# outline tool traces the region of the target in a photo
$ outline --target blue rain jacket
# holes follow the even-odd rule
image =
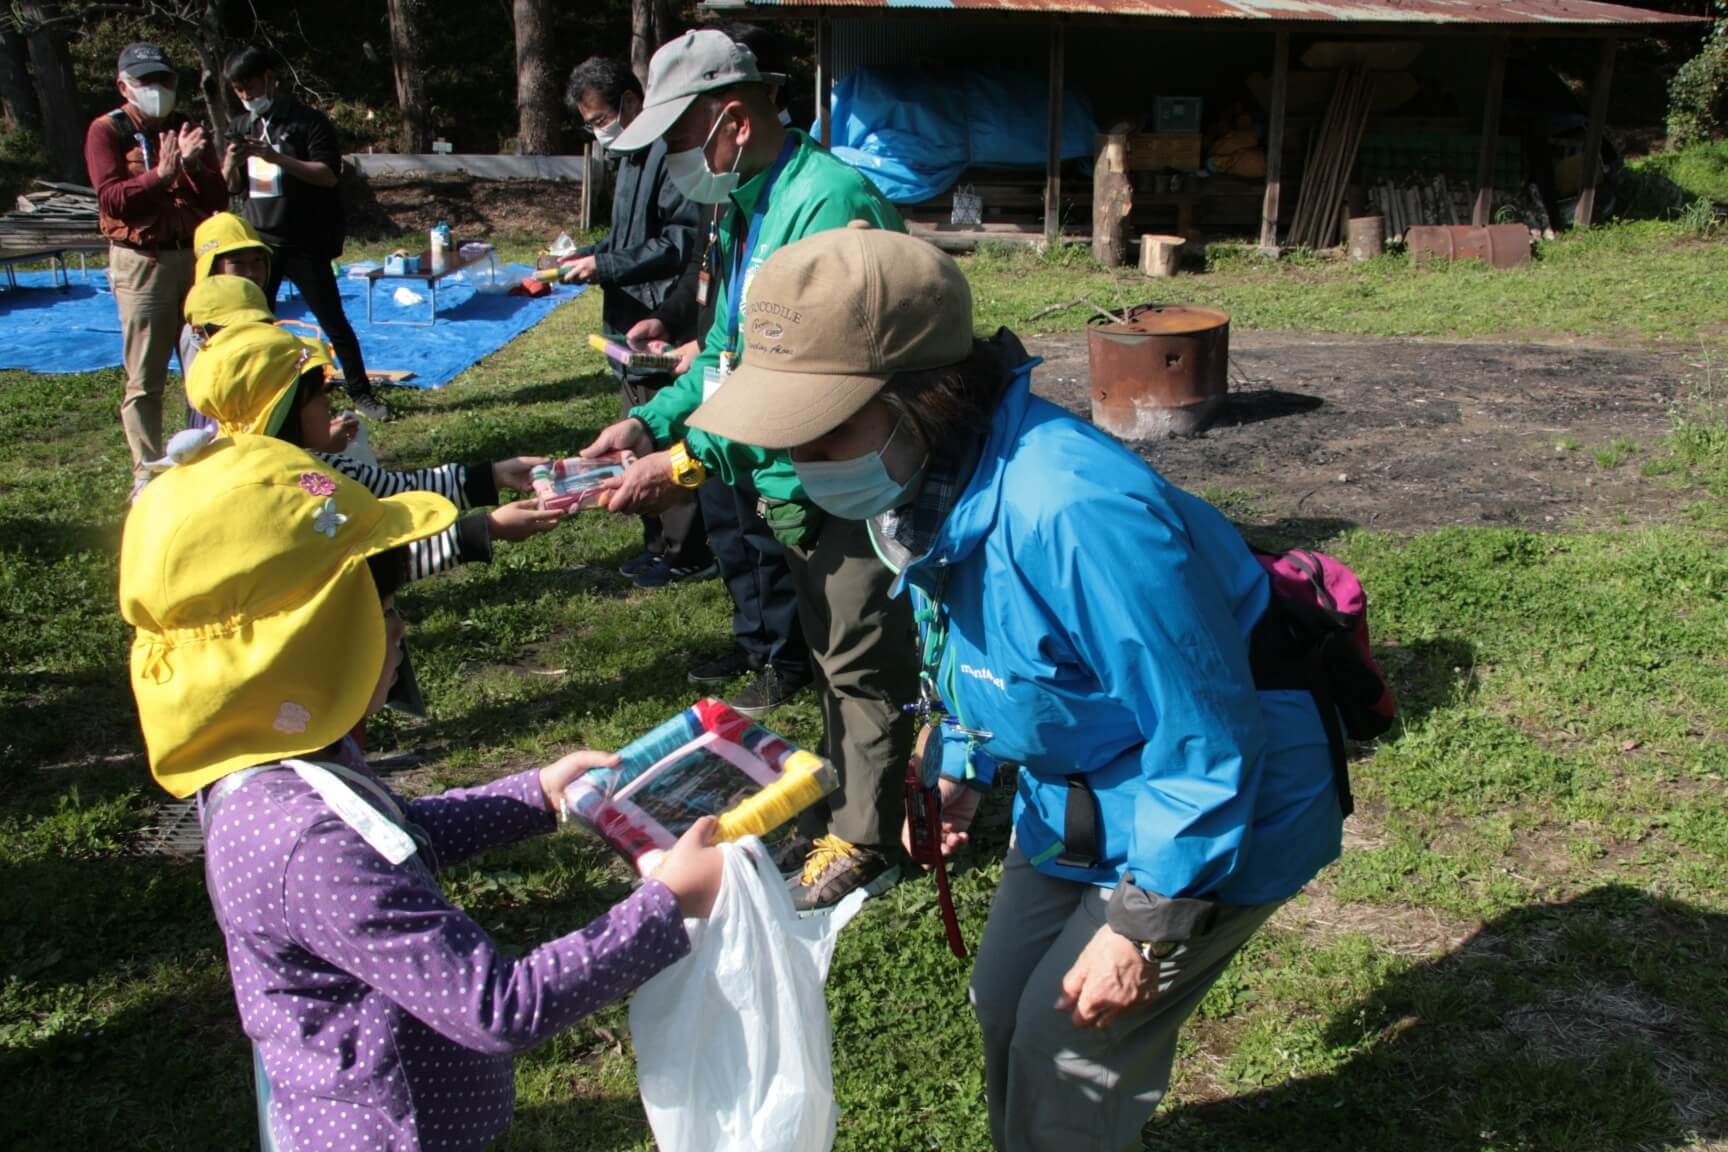
[[[938,596],[947,628],[935,679],[943,701],[965,727],[989,733],[988,740],[945,731],[941,773],[986,782],[1000,763],[1020,765],[1013,817],[1019,847],[1042,873],[1113,888],[1125,872],[1148,894],[1248,905],[1290,897],[1340,852],[1342,819],[1323,728],[1311,696],[1301,691],[1255,691],[1249,667],[1248,636],[1268,604],[1269,579],[1233,526],[1213,507],[1170,484],[1115,439],[1030,393],[1032,361],[1020,366],[1002,401],[973,477],[926,554],[906,566],[894,588],[911,583],[924,629]],[[1097,799],[1101,864],[1091,871],[1059,866],[1069,774],[1083,775]]]

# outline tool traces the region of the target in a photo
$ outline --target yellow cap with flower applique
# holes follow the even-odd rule
[[[268,324],[243,324],[217,332],[194,359],[185,383],[187,399],[194,409],[217,422],[220,432],[276,435],[294,410],[295,388],[303,374],[313,369],[327,369],[334,363],[328,347],[321,341],[305,338]]]
[[[385,620],[367,558],[447,529],[457,516],[453,504],[433,493],[409,492],[382,500],[295,446],[270,438],[247,435],[209,439],[209,433],[185,432],[170,447],[174,463],[142,490],[125,523],[120,564],[120,614],[137,630],[131,653],[131,679],[152,773],[166,791],[182,798],[240,768],[319,751],[341,738],[361,720],[376,688],[385,657]]]

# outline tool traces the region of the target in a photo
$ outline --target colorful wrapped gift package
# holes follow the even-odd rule
[[[763,836],[836,789],[839,780],[831,764],[754,723],[719,699],[704,699],[619,750],[619,765],[590,771],[569,786],[564,795],[565,814],[591,827],[644,876],[651,873],[679,836],[704,815],[719,817],[718,840],[727,841],[750,835]]]

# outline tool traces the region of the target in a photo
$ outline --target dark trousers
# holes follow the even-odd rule
[[[643,525],[645,550],[676,568],[703,568],[713,560],[701,502],[697,499],[689,499],[655,516],[640,516]],[[626,377],[615,367],[620,380],[624,415],[628,415],[632,408],[648,402],[659,390],[672,382],[673,377],[662,374]]]
[[[271,278],[266,293],[273,311],[282,280],[287,279],[296,286],[333,349],[343,371],[346,391],[353,397],[371,396],[372,389],[357,337],[342,307],[339,289],[330,261],[290,248],[277,248],[271,261]]]
[[[747,479],[731,487],[714,478],[697,489],[706,525],[709,544],[734,604],[733,628],[737,646],[758,666],[773,666],[789,678],[806,679],[810,676],[810,656],[798,614],[797,595],[784,546],[774,536],[757,511],[758,494]]]
[[[920,666],[910,598],[889,596],[894,575],[872,550],[866,523],[829,516],[805,546],[787,550],[805,633],[812,648],[824,721],[824,751],[840,775],[840,790],[799,816],[798,831],[812,838],[827,834],[898,857],[905,812],[904,771],[913,743],[914,719],[903,708],[918,699]]]

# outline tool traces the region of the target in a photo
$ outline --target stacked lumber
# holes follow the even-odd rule
[[[18,196],[16,209],[0,217],[0,248],[16,250],[33,250],[86,245],[102,245],[104,241],[99,229],[99,207],[94,190],[84,186],[37,181],[40,190]]]
[[[1325,116],[1311,146],[1301,182],[1298,202],[1287,242],[1292,246],[1318,249],[1331,247],[1339,242],[1345,196],[1373,103],[1374,83],[1366,69],[1358,67],[1340,72]]]
[[[1409,228],[1420,225],[1462,225],[1471,223],[1474,207],[1474,192],[1467,184],[1448,180],[1444,175],[1430,178],[1422,174],[1400,183],[1385,181],[1369,188],[1367,195],[1371,211],[1383,218],[1385,243],[1389,246],[1403,242]],[[1532,183],[1517,199],[1496,196],[1495,219],[1501,222],[1522,222],[1528,226],[1534,239],[1554,239],[1554,232],[1541,191]]]

